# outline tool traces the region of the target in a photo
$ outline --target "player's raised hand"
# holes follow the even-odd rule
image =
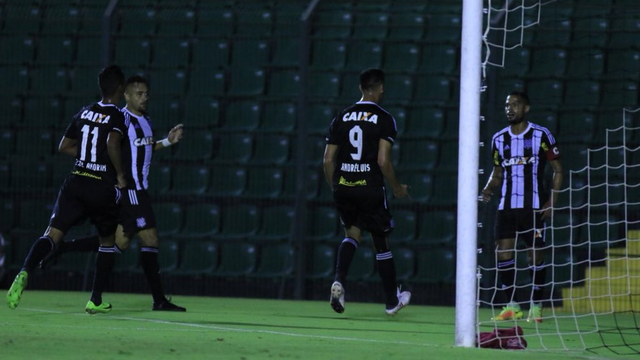
[[[493,191],[487,188],[486,188],[482,190],[481,194],[480,199],[482,202],[487,203],[491,200],[492,195],[494,195]]]
[[[392,190],[395,197],[400,198],[410,197],[408,191],[409,186],[405,184],[401,184]]]
[[[169,141],[173,144],[177,143],[178,142],[182,139],[183,133],[183,124],[179,124],[177,125],[171,129],[167,137]]]

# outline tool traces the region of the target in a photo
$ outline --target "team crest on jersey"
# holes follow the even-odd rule
[[[343,120],[344,122],[353,121],[365,121],[377,124],[378,116],[372,113],[368,112],[348,112],[343,115]]]
[[[143,217],[141,217],[136,219],[137,226],[138,228],[142,228],[146,226],[146,219]]]

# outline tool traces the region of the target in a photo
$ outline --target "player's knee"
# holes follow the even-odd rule
[[[375,250],[377,254],[385,253],[390,251],[388,244],[387,237],[387,235],[383,233],[373,233],[371,234]]]

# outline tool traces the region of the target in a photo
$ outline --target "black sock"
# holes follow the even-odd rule
[[[159,272],[158,249],[154,247],[141,247],[140,257],[141,265],[143,269],[155,303],[164,301],[165,299]]]
[[[100,246],[99,237],[97,235],[89,237],[74,239],[67,241],[61,242],[59,251],[62,253],[69,252],[97,252]]]
[[[96,259],[96,271],[94,277],[93,287],[91,297],[91,301],[96,305],[100,305],[102,302],[102,294],[108,282],[115,260],[115,246],[104,247],[106,246],[100,246]]]
[[[532,297],[534,303],[539,304],[542,302],[544,295],[544,291],[546,280],[546,272],[547,266],[544,261],[540,264],[535,266],[531,266],[530,270],[533,281],[533,293]]]
[[[515,302],[514,296],[516,271],[515,270],[515,259],[508,259],[510,260],[499,261],[498,264],[499,278],[502,285],[503,293],[506,299],[506,303]]]
[[[334,281],[340,282],[344,287],[348,271],[358,246],[357,241],[352,238],[346,237],[342,242],[339,248],[338,252],[336,268],[336,273],[334,279]]]
[[[50,237],[46,236],[42,236],[37,240],[33,244],[24,262],[22,269],[28,273],[29,273],[36,267],[40,264],[40,263],[54,247],[55,245],[53,241]]]
[[[396,275],[396,271],[393,257],[391,251],[389,251],[384,253],[376,254],[376,258],[378,266],[378,270],[382,281],[386,297],[386,306],[388,310],[394,307],[398,304],[397,290]]]

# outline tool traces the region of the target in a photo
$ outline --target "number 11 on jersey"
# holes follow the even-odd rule
[[[98,127],[93,127],[92,131],[90,125],[84,125],[81,130],[83,134],[81,148],[80,161],[86,161],[86,157],[88,140],[89,134],[92,134],[90,154],[91,152],[91,162],[97,162],[97,147],[98,135],[99,131]]]

